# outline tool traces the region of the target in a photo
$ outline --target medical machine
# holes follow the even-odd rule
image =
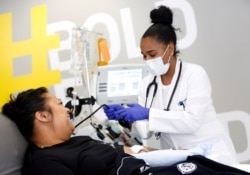
[[[140,85],[144,76],[148,73],[144,64],[120,64],[118,65],[112,65],[102,66],[98,67],[97,73],[96,92],[96,98],[97,102],[99,105],[106,104],[120,104],[137,103],[137,101]]]
[[[118,104],[139,103],[137,102],[141,82],[148,72],[144,64],[119,64],[115,65],[111,65],[99,66],[97,70],[97,74],[95,77],[95,82],[93,86],[95,89],[95,103],[99,106],[96,110],[83,120],[76,125],[77,128],[78,126],[93,115],[100,109],[104,106],[111,104]],[[107,140],[107,136],[110,137],[113,142],[121,141],[120,139],[122,138],[126,140],[127,144],[142,144],[140,138],[132,137],[130,133],[128,123],[122,120],[118,123],[125,128],[119,130],[121,131],[116,131],[117,122],[112,122],[108,121],[105,116],[105,120],[101,120],[101,118],[97,116],[100,124],[95,124],[92,119],[91,122],[92,128],[89,126],[83,128],[79,133],[84,132],[92,133],[91,131],[87,131],[87,129],[91,130],[91,129],[95,128],[98,138],[102,140],[105,139]],[[83,101],[87,99],[80,99],[79,102]],[[90,101],[93,101],[93,98],[90,98]],[[83,103],[79,104],[83,106]]]
[[[124,139],[129,136],[129,131],[125,134],[119,126],[123,126],[125,131],[130,127],[128,122],[122,120],[118,122],[108,121],[101,110],[105,106],[112,104],[120,104],[137,103],[137,101],[140,85],[144,76],[148,73],[144,64],[133,64],[109,65],[108,63],[110,59],[107,46],[107,42],[104,38],[100,37],[98,33],[91,31],[81,27],[72,28],[72,38],[71,63],[70,72],[75,76],[75,84],[67,89],[66,93],[66,97],[71,99],[64,105],[70,109],[71,118],[75,125],[75,135],[87,134],[95,138],[108,142],[118,142],[126,140],[132,144],[134,142],[141,144],[140,140],[137,141],[136,138],[132,138]],[[82,78],[83,94],[79,97],[75,89],[79,78]]]

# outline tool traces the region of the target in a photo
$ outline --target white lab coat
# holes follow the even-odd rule
[[[160,143],[162,149],[188,149],[203,143],[212,143],[213,145],[211,156],[214,160],[218,160],[219,162],[231,165],[232,164],[237,164],[238,162],[232,141],[226,133],[216,114],[211,97],[211,86],[210,81],[206,72],[201,66],[185,62],[182,61],[182,67],[180,79],[172,100],[169,111],[165,111],[167,104],[168,103],[177,78],[180,66],[180,62],[178,59],[176,66],[176,70],[166,97],[164,100],[163,97],[162,90],[163,86],[159,75],[157,78],[158,89],[149,113],[149,119],[145,121],[147,123],[144,129],[151,132],[161,132]],[[148,84],[152,82],[154,75],[149,75],[144,78],[139,94],[138,101],[140,105],[145,106],[146,96],[146,91]],[[154,87],[153,86],[149,93],[146,107],[149,107],[151,102]],[[141,128],[136,128],[135,122],[132,127],[132,134],[143,129]],[[178,104],[182,100],[185,106],[186,107]]]

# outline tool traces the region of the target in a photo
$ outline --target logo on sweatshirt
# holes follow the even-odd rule
[[[196,170],[197,168],[197,166],[193,163],[180,163],[176,165],[178,166],[177,167],[178,171],[179,171],[183,174],[190,174]]]

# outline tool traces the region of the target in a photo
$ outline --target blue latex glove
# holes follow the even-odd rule
[[[116,118],[121,119],[123,118],[125,120],[132,123],[135,121],[140,120],[148,119],[149,113],[149,108],[145,108],[138,104],[127,104],[128,108],[126,108],[119,110],[115,112],[114,112],[116,116]]]
[[[110,121],[111,120],[119,120],[119,116],[118,118],[114,112],[124,109],[124,107],[118,104],[113,104],[115,105],[108,105],[103,107],[104,112]]]

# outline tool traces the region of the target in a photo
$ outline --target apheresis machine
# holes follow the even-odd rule
[[[128,145],[137,144],[142,144],[140,138],[134,137],[130,134],[128,122],[122,121],[109,121],[103,112],[102,107],[111,104],[120,104],[137,103],[137,99],[141,81],[147,73],[147,71],[144,64],[123,64],[109,65],[110,56],[109,54],[108,45],[105,39],[100,34],[89,31],[83,28],[78,27],[73,29],[72,34],[71,68],[71,72],[75,76],[81,77],[83,83],[82,85],[85,92],[83,97],[80,97],[74,88],[74,86],[68,88],[66,92],[66,96],[72,98],[65,104],[71,111],[71,118],[75,124],[76,130],[74,135],[89,135],[94,138],[102,140],[106,142],[119,142],[119,144],[124,144]]]

